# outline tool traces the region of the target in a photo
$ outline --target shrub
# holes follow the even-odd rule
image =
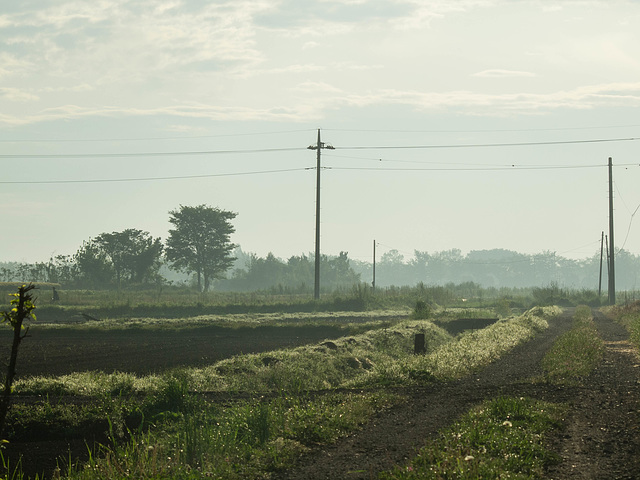
[[[418,300],[411,316],[414,319],[427,319],[431,317],[432,313],[432,309],[430,305],[426,302],[422,300]]]

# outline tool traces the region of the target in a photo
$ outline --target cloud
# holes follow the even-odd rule
[[[471,74],[475,77],[488,78],[499,78],[522,77],[533,77],[537,76],[533,73],[524,71],[518,71],[499,69],[491,69]]]
[[[190,69],[212,71],[259,65],[264,60],[255,45],[253,15],[269,6],[267,1],[205,2],[179,2],[175,1],[155,2],[120,0],[97,0],[93,2],[68,1],[35,9],[25,8],[21,11],[5,14],[0,22],[7,52],[0,54],[5,57],[12,51],[21,51],[20,57],[31,66],[28,74],[41,77],[73,78],[89,84],[120,83],[124,84],[156,78],[161,74],[184,73]],[[0,74],[5,73],[7,62],[2,62]]]
[[[90,108],[69,104],[46,109],[27,115],[13,115],[0,113],[0,123],[12,126],[21,126],[39,123],[67,120],[89,119],[93,117],[110,117],[114,118],[129,117],[172,117],[221,121],[305,121],[311,118],[316,118],[320,115],[315,105],[300,104],[295,106],[275,105],[264,108],[257,108],[241,106],[224,107],[217,105],[198,104],[186,105],[170,105],[154,108],[132,107],[119,107],[109,106],[94,108]]]
[[[165,130],[174,133],[187,133],[195,135],[206,135],[210,133],[210,132],[207,128],[181,124],[173,124],[166,127],[165,126]]]
[[[326,70],[325,66],[313,64],[293,64],[282,67],[276,67],[268,69],[259,69],[252,72],[246,72],[248,76],[258,76],[268,74],[272,74],[295,73],[293,74],[316,72]]]
[[[16,88],[0,87],[0,98],[12,101],[23,102],[34,101],[39,99],[39,97],[30,93],[24,91]]]
[[[17,58],[16,56],[7,52],[0,52],[0,78],[14,74],[18,74],[25,71],[30,67],[30,63],[22,59]]]
[[[87,92],[95,90],[95,87],[86,83],[81,84],[57,87],[45,87],[40,89],[39,91],[45,93],[75,92]]]
[[[48,108],[28,115],[12,116],[6,113],[0,115],[0,123],[12,125],[22,125],[49,121],[99,117],[132,117],[136,116],[157,117],[176,117],[222,121],[305,121],[321,119],[327,111],[345,108],[364,108],[372,106],[402,106],[415,110],[441,110],[462,115],[477,116],[500,116],[544,114],[558,109],[581,110],[603,107],[640,107],[640,83],[615,83],[580,87],[570,90],[542,93],[489,94],[468,91],[426,92],[410,90],[381,89],[363,93],[349,93],[324,82],[304,82],[295,87],[305,94],[305,102],[293,98],[290,104],[275,102],[271,105],[256,107],[239,105],[224,106],[201,103],[161,106],[156,108],[107,106],[99,108],[89,108],[71,104]]]
[[[545,72],[546,85],[576,85],[575,81],[600,81],[602,58],[612,59],[618,69],[608,68],[610,78],[638,78],[634,34],[617,40],[618,52],[596,37],[591,44],[567,31],[567,46],[552,39],[516,39],[502,51],[492,51],[477,33],[491,26],[475,20],[497,18],[495,33],[511,18],[498,16],[506,0],[369,0],[302,2],[295,0],[101,0],[38,0],[39,8],[13,5],[0,16],[0,32],[7,41],[0,43],[0,76],[6,88],[0,91],[1,123],[20,124],[96,116],[160,115],[231,120],[317,117],[324,112],[352,106],[393,105],[415,109],[443,109],[471,115],[538,113],[560,108],[577,109],[637,104],[638,90],[630,84],[613,84],[590,87],[568,87],[563,90],[513,93],[523,79],[536,77],[536,72]],[[531,71],[503,68],[480,70],[486,66],[511,66],[507,59],[528,51],[542,52],[525,67]],[[433,30],[399,31],[423,26],[437,16],[455,16]],[[509,94],[472,90],[485,83],[499,84]],[[522,1],[528,9],[516,11],[521,19],[533,9],[540,15],[540,4]],[[480,82],[474,79],[497,79],[505,82]],[[465,65],[478,70],[469,77]],[[574,55],[578,44],[585,55]],[[483,11],[476,19],[474,9]],[[478,38],[477,45],[467,40]]]
[[[362,107],[374,105],[403,105],[419,110],[446,110],[468,115],[500,116],[520,114],[524,115],[539,114],[559,109],[581,110],[602,107],[640,107],[640,83],[615,83],[580,87],[572,90],[542,93],[489,94],[467,91],[429,92],[389,90],[381,90],[364,95],[354,94],[346,96],[340,100],[347,105]]]
[[[318,82],[309,81],[298,84],[294,90],[306,93],[341,93],[342,90],[332,85],[322,82]]]

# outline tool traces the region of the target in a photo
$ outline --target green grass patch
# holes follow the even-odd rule
[[[297,393],[342,387],[353,388],[419,384],[429,381],[458,378],[482,368],[515,346],[529,339],[549,325],[545,319],[558,313],[556,309],[545,307],[531,310],[520,316],[503,319],[487,328],[462,334],[454,338],[428,320],[402,320],[387,328],[378,328],[313,345],[254,354],[241,355],[220,361],[207,367],[180,369],[180,375],[185,376],[189,391],[244,392],[260,393],[279,392]],[[83,372],[54,378],[34,377],[16,382],[14,391],[19,394],[42,395],[104,395],[150,394],[161,390],[172,374],[141,376],[123,373]],[[414,338],[417,333],[425,334],[427,351],[426,355],[414,355]]]
[[[635,301],[635,302],[622,306],[607,307],[606,312],[626,327],[630,335],[630,340],[639,351],[640,349],[640,301]]]
[[[363,312],[342,312],[249,313],[229,314],[204,314],[190,315],[185,311],[175,317],[128,315],[121,317],[102,316],[99,312],[84,308],[56,307],[39,307],[37,329],[60,329],[78,331],[100,331],[109,330],[126,331],[131,329],[152,331],[159,330],[179,330],[214,327],[232,329],[263,327],[310,327],[317,326],[342,328],[348,333],[392,325],[408,317],[410,310],[379,310]],[[56,311],[54,316],[46,314]]]
[[[392,363],[381,364],[369,374],[369,378],[364,378],[355,384],[387,383],[391,381],[408,384],[427,379],[448,380],[463,377],[486,366],[517,345],[530,339],[548,326],[547,319],[559,313],[559,309],[551,307],[533,309],[520,316],[503,319],[483,330],[469,331],[457,336],[454,340],[433,346],[424,356],[416,355],[408,355]]]
[[[225,407],[201,401],[187,412],[180,412],[172,416],[157,416],[154,420],[154,427],[144,432],[131,432],[128,440],[113,438],[112,446],[104,447],[83,466],[66,474],[69,479],[122,479],[129,478],[150,479],[199,478],[236,479],[265,478],[269,473],[291,466],[294,460],[313,445],[328,443],[357,429],[375,413],[398,401],[397,397],[382,393],[370,394],[335,394],[313,398],[285,397],[238,402]]]
[[[542,366],[545,372],[545,379],[551,383],[558,384],[578,384],[582,378],[590,374],[601,363],[604,352],[604,345],[602,340],[599,336],[591,315],[590,307],[582,306],[576,309],[571,330],[558,337],[549,351],[543,359]]]
[[[380,475],[381,480],[420,479],[466,479],[470,480],[506,478],[517,479],[542,478],[545,467],[559,460],[557,456],[545,446],[545,437],[561,426],[561,419],[565,409],[561,406],[524,398],[498,398],[485,403],[468,413],[450,428],[442,432],[438,439],[428,443],[408,465]]]
[[[263,353],[241,355],[220,361],[203,368],[186,368],[182,370],[191,391],[244,392],[260,393],[277,392],[299,393],[345,386],[358,377],[367,377],[370,370],[384,371],[413,356],[415,333],[425,333],[430,350],[450,341],[452,337],[428,320],[416,321],[403,321],[387,328],[373,328],[361,333],[302,347],[277,350]],[[120,393],[149,393],[160,390],[165,380],[161,374],[142,377],[122,373],[84,372],[52,378],[46,377],[34,377],[16,382],[14,391],[19,394],[44,395],[78,394],[83,395],[95,395],[109,392]]]

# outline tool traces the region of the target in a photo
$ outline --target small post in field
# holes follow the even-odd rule
[[[425,339],[425,334],[423,333],[418,333],[415,335],[414,348],[414,354],[418,355],[419,354],[425,354],[426,352]]]

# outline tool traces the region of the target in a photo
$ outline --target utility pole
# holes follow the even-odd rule
[[[316,145],[310,145],[307,149],[317,150],[317,164],[316,205],[316,225],[315,248],[315,270],[314,293],[314,299],[320,299],[320,186],[321,154],[321,149],[334,149],[334,147],[330,145],[325,145],[321,140],[320,129],[317,130],[317,141]]]
[[[615,282],[615,273],[614,250],[614,231],[613,208],[613,186],[612,163],[612,159],[610,156],[608,160],[609,182],[609,247],[610,251],[609,256],[610,260],[609,269],[609,305],[615,305],[616,301]]]
[[[373,276],[372,287],[375,292],[376,278],[376,242],[374,238],[373,243]]]
[[[610,283],[608,279],[610,274],[610,255],[608,239],[608,235],[605,235],[605,248],[607,264],[607,272],[608,288],[607,292],[608,292],[610,287]]]
[[[600,302],[601,295],[602,285],[602,273],[603,259],[604,237],[604,231],[602,231],[601,240],[600,264],[599,279],[598,297]]]

